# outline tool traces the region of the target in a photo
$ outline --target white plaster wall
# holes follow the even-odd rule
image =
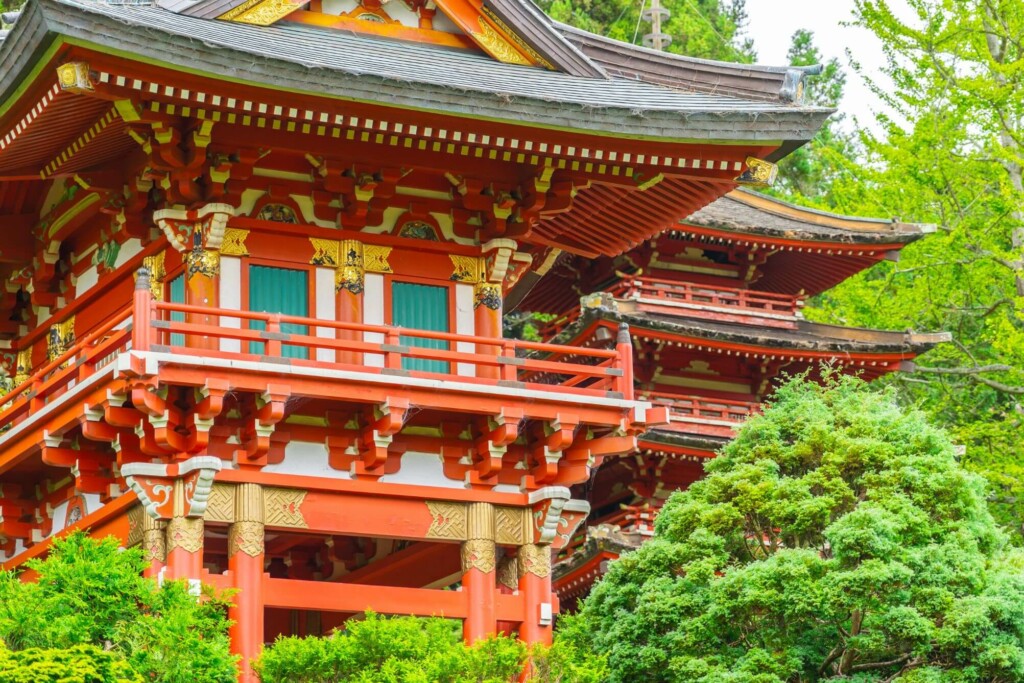
[[[392,483],[464,489],[463,482],[446,477],[443,472],[443,460],[439,454],[408,451],[402,455],[400,468],[397,473],[382,476],[379,481],[383,483]]]
[[[364,280],[363,305],[363,323],[373,325],[384,325],[384,289],[385,283],[383,275],[375,273],[366,273]],[[384,367],[384,357],[380,354],[364,354],[364,365],[371,367]],[[364,341],[370,343],[384,343],[384,337],[382,333],[365,332]]]
[[[343,472],[330,468],[328,461],[328,452],[325,444],[312,442],[292,442],[286,444],[284,459],[280,463],[263,466],[263,472],[322,477],[338,479],[350,479],[351,475],[347,472]]]
[[[458,284],[455,288],[456,318],[455,330],[457,334],[468,335],[475,335],[474,286],[466,284]],[[475,365],[467,363],[458,363],[456,369],[458,376],[475,376]],[[475,344],[468,342],[456,342],[456,350],[460,352],[473,353],[475,349]]]
[[[221,308],[233,310],[241,310],[241,259],[234,257],[222,256],[220,262],[219,303]],[[220,351],[241,352],[241,341],[237,339],[229,339],[221,338],[220,343]],[[237,329],[241,327],[241,320],[236,317],[222,316],[220,322],[220,327]]]
[[[315,268],[315,302],[316,310],[315,317],[326,320],[337,320],[337,311],[335,291],[335,268]],[[336,352],[330,349],[316,349],[316,357],[317,361],[332,362],[336,361]],[[315,333],[317,337],[326,338],[334,338],[336,334],[334,328],[324,327],[317,327]]]

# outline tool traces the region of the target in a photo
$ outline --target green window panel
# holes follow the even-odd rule
[[[252,265],[249,268],[249,310],[255,312],[276,313],[285,315],[309,317],[308,275],[307,271]],[[308,359],[308,349],[292,345],[282,345],[282,357]],[[307,325],[281,324],[282,332],[293,334],[308,334]],[[261,343],[250,342],[250,353],[263,354],[265,346]],[[249,321],[249,330],[265,330],[265,324],[261,321]]]
[[[168,289],[169,303],[180,304],[186,304],[185,274],[180,274],[169,282]],[[177,333],[173,333],[170,337],[170,345],[181,347],[185,346],[185,335]],[[181,312],[171,312],[170,317],[171,321],[178,322],[185,322],[185,314]]]
[[[449,310],[449,288],[410,283],[394,282],[392,288],[392,324],[399,327],[423,330],[446,332],[450,331]],[[443,373],[449,372],[448,362],[411,358],[403,358],[403,369]],[[399,340],[404,345],[435,349],[448,349],[449,345],[447,341],[413,337],[402,335]]]

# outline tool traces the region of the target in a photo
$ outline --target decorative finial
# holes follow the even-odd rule
[[[619,326],[616,340],[617,344],[627,344],[631,343],[631,340],[628,323],[622,322]]]
[[[151,274],[149,268],[143,266],[138,269],[135,286],[135,290],[143,290],[141,289],[150,290],[150,278]]]

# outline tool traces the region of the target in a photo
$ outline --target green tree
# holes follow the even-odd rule
[[[565,633],[581,647],[608,653],[613,681],[630,683],[755,681],[765,683],[829,680],[881,681],[1024,681],[1024,559],[1008,542],[986,507],[984,480],[960,467],[948,435],[929,424],[920,412],[903,412],[890,393],[870,389],[863,381],[826,372],[824,386],[799,379],[782,385],[763,415],[751,418],[718,458],[706,464],[707,477],[669,499],[657,521],[655,539],[615,563]]]
[[[842,213],[895,217],[937,225],[937,233],[903,250],[899,264],[883,263],[819,298],[805,311],[810,319],[856,326],[949,330],[955,343],[938,348],[920,361],[916,373],[895,375],[887,380],[899,388],[905,400],[924,409],[966,448],[964,464],[986,476],[993,487],[992,507],[999,520],[1017,530],[1017,542],[1024,540],[1024,442],[1021,438],[1024,391],[1024,123],[1024,4],[1017,0],[997,0],[981,3],[951,3],[938,0],[910,0],[912,20],[903,22],[884,1],[858,1],[856,21],[879,36],[888,61],[886,82],[869,82],[889,112],[880,117],[881,133],[861,132],[861,154],[836,154],[831,158],[837,170],[809,194]]]
[[[93,645],[75,645],[66,649],[42,649],[34,648],[13,652],[0,645],[0,683],[143,683],[143,679],[125,662],[115,654]]]
[[[751,39],[741,36],[747,20],[744,0],[662,0],[661,6],[671,12],[669,19],[662,24],[662,31],[672,36],[672,42],[666,51],[695,57],[747,63],[753,62],[756,56]],[[539,0],[538,4],[556,20],[601,35],[625,42],[640,44],[643,34],[650,32],[650,25],[639,20],[642,9],[650,6],[649,0],[641,2],[633,0]]]
[[[55,540],[46,559],[29,560],[26,567],[37,575],[34,582],[23,582],[13,572],[0,572],[0,641],[14,652],[0,663],[0,682],[34,656],[50,662],[51,668],[72,661],[61,657],[58,651],[81,652],[83,662],[91,656],[89,646],[106,649],[130,671],[159,683],[233,683],[237,678],[235,659],[229,652],[225,598],[209,592],[200,600],[189,594],[182,582],[167,582],[161,587],[140,575],[145,566],[140,549],[122,549],[113,537],[95,541],[80,532]],[[77,670],[69,664],[68,677]]]
[[[845,160],[858,154],[854,137],[845,130],[843,114],[838,114],[829,119],[811,141],[788,155],[779,162],[779,184],[773,193],[784,196],[797,197],[804,203],[827,205],[833,203],[828,193],[834,184],[834,177],[844,172]],[[845,90],[846,74],[836,58],[824,61],[811,31],[801,29],[794,32],[787,56],[790,66],[822,65],[822,73],[804,79],[804,102],[808,105],[834,108],[839,106]]]
[[[520,641],[503,637],[492,638],[468,647],[463,643],[460,622],[436,618],[397,617],[389,618],[368,613],[364,619],[350,621],[343,630],[322,638],[281,637],[264,651],[255,667],[263,683],[502,683],[517,681],[528,660],[532,661],[537,683],[600,683],[604,675],[604,665],[600,658],[581,652],[570,644],[558,644],[551,648],[535,648],[532,652]]]

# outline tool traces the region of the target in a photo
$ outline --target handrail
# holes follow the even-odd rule
[[[260,360],[264,357],[283,357],[284,346],[307,349],[310,359],[320,355],[317,350],[337,354],[329,361],[289,357],[289,362],[296,365],[345,367],[372,372],[400,372],[408,376],[449,377],[465,382],[493,384],[508,382],[551,390],[553,385],[564,391],[593,395],[610,391],[632,400],[632,351],[628,330],[621,331],[615,349],[598,349],[378,325],[155,301],[148,287],[148,274],[140,270],[134,297],[135,322],[132,348],[145,352],[156,346],[169,348],[175,335],[185,335],[186,339],[202,340],[205,348],[193,350],[198,355],[245,357]],[[220,351],[219,339],[257,345],[237,352]],[[238,328],[189,321],[220,317],[238,321]],[[307,332],[283,332],[284,324],[304,327]],[[367,355],[383,361],[383,368],[363,362]],[[443,342],[444,348],[419,345],[415,341]],[[320,336],[311,331],[334,330],[334,335]],[[415,364],[407,361],[437,362],[437,367]],[[252,322],[261,322],[264,329],[253,329]],[[553,380],[553,384],[535,381],[539,377]],[[474,370],[468,374],[464,371],[467,366]],[[173,319],[179,314],[185,321]]]
[[[131,339],[132,329],[130,325],[117,329],[132,317],[132,312],[130,308],[120,312],[97,329],[76,341],[69,349],[30,374],[28,378],[5,395],[0,397],[0,429],[5,428],[17,414],[24,411],[33,412],[45,405],[46,398],[56,390],[68,385],[73,379],[82,380],[89,376],[105,358],[119,348],[125,346]],[[74,365],[68,362],[75,358]]]
[[[648,298],[694,305],[703,305],[754,312],[793,317],[804,304],[801,296],[757,291],[732,287],[712,286],[644,276],[630,278],[622,281],[614,290],[617,295],[635,298]]]
[[[669,408],[671,422],[714,421],[739,424],[751,415],[760,412],[761,405],[757,402],[741,401],[659,392],[642,393],[643,398],[658,406],[664,406]]]

